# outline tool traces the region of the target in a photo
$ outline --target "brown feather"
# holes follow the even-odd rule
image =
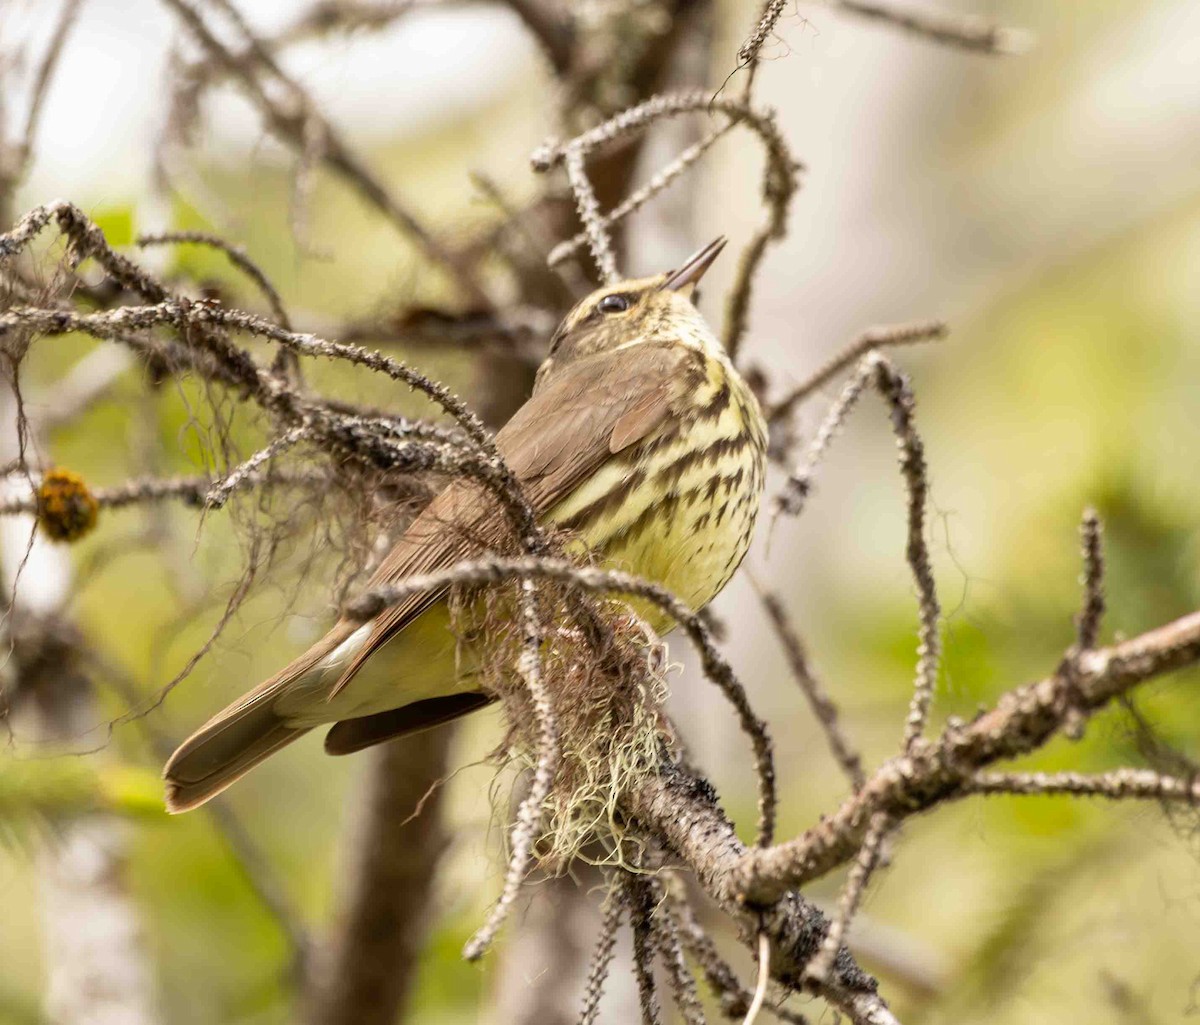
[[[347,755],[386,741],[438,726],[490,704],[494,698],[481,692],[466,692],[422,700],[391,710],[335,723],[327,733],[324,744],[325,751],[332,755]]]
[[[526,491],[526,495],[539,517],[547,513],[615,452],[649,436],[673,414],[673,383],[681,379],[680,368],[692,355],[680,347],[645,344],[623,351],[611,351],[573,361],[545,379],[496,437],[497,448]],[[371,578],[368,588],[398,582],[412,575],[437,571],[479,554],[502,541],[507,526],[505,513],[484,486],[471,482],[456,482],[443,491],[412,524]],[[413,596],[380,614],[374,621],[372,631],[329,694],[335,697],[383,644],[441,596],[441,591]]]

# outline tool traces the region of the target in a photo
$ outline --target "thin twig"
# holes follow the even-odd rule
[[[840,724],[837,706],[812,671],[803,642],[777,594],[763,587],[751,576],[752,582],[785,653],[794,679],[805,696],[820,725],[835,759],[850,781],[854,790],[860,790],[865,780],[861,755],[852,745]]]
[[[837,399],[827,412],[801,460],[789,475],[783,487],[771,503],[771,518],[784,514],[798,516],[802,513],[811,494],[816,470],[833,440],[841,430],[874,372],[874,364],[864,358],[854,376],[847,381]]]
[[[161,245],[186,244],[200,245],[217,249],[226,255],[230,262],[249,277],[264,295],[279,325],[290,331],[291,323],[279,293],[266,274],[247,254],[244,247],[230,242],[216,235],[198,231],[174,231],[154,234],[142,234],[135,241],[140,248]]]
[[[576,144],[568,148],[563,159],[568,179],[575,196],[577,213],[584,227],[588,245],[603,284],[610,284],[620,279],[605,219],[602,214],[593,188],[586,174],[584,149]]]
[[[764,851],[748,852],[736,873],[737,887],[749,900],[761,901],[777,898],[789,888],[812,881],[855,855],[874,815],[882,810],[899,822],[961,792],[977,772],[1000,760],[1016,757],[1041,747],[1064,727],[1070,706],[1094,712],[1143,682],[1200,661],[1200,611],[1118,644],[1082,653],[1069,674],[1060,672],[1007,692],[993,708],[966,724],[952,722],[937,742],[889,761],[871,777],[861,791],[802,835]]]
[[[262,465],[295,445],[305,437],[308,429],[299,425],[273,440],[234,469],[211,487],[205,497],[204,503],[207,508],[218,509],[224,506],[232,493],[240,487],[257,472]]]
[[[520,582],[520,599],[523,636],[523,646],[517,669],[529,693],[537,724],[538,738],[537,763],[528,793],[521,803],[512,833],[509,865],[501,897],[484,923],[464,947],[463,956],[469,961],[477,960],[487,950],[514,903],[521,885],[529,871],[542,818],[543,807],[553,782],[560,756],[560,738],[552,701],[542,677],[541,647],[543,635],[537,612],[535,588],[531,580],[523,578]]]
[[[1102,524],[1095,510],[1090,508],[1084,512],[1080,530],[1084,570],[1082,580],[1084,596],[1083,605],[1077,620],[1077,647],[1080,652],[1095,649],[1106,605],[1104,587],[1105,569],[1103,547]]]
[[[598,1014],[605,983],[608,976],[614,954],[618,928],[626,909],[619,872],[615,872],[603,905],[600,929],[590,963],[578,1025],[594,1025]]]
[[[1184,778],[1167,775],[1151,769],[1125,768],[1099,774],[1064,772],[1050,773],[1038,772],[1018,773],[980,772],[975,774],[962,785],[963,795],[980,794],[1097,796],[1114,800],[1131,799],[1147,799],[1200,805],[1200,778]]]
[[[633,964],[638,986],[640,1008],[643,1025],[661,1025],[661,1016],[657,998],[653,966],[655,948],[652,925],[653,906],[649,883],[636,874],[626,874],[626,883],[633,937]]]
[[[766,418],[772,426],[787,416],[803,401],[849,367],[856,364],[871,351],[944,338],[948,332],[948,325],[939,319],[871,328],[860,335],[800,384],[796,386],[783,398],[768,408]]]
[[[651,884],[656,900],[655,914],[653,924],[657,945],[670,982],[674,1004],[685,1025],[707,1025],[703,1007],[700,1001],[695,979],[686,962],[676,919],[663,905],[663,889],[656,879]]]
[[[904,8],[868,0],[830,0],[834,8],[856,16],[889,24],[917,36],[937,43],[986,55],[1001,56],[1021,55],[1029,51],[1036,42],[1036,38],[1029,30],[1004,27],[979,18],[967,17],[941,12]]]
[[[882,843],[888,831],[890,819],[886,814],[880,813],[874,817],[867,832],[857,858],[850,872],[839,902],[838,913],[822,943],[820,951],[808,970],[808,974],[816,981],[827,983],[835,960],[850,924],[859,906],[865,888],[878,863]]]
[[[639,209],[655,196],[667,188],[690,167],[696,162],[721,138],[732,128],[735,122],[731,121],[725,125],[713,130],[704,137],[684,150],[671,162],[659,170],[642,186],[632,192],[608,213],[601,217],[601,226],[606,229],[611,227]],[[589,241],[588,233],[584,231],[554,247],[547,257],[547,264],[552,267],[558,266]]]
[[[770,936],[763,930],[758,935],[757,940],[758,952],[758,971],[756,985],[751,1003],[741,1025],[753,1025],[765,1003],[770,977]]]
[[[906,555],[916,586],[919,606],[918,655],[913,694],[904,734],[904,749],[910,753],[920,740],[927,721],[939,673],[941,649],[940,624],[941,613],[925,532],[925,520],[929,483],[923,443],[915,428],[913,415],[915,400],[907,378],[881,356],[874,359],[876,385],[888,404],[899,451],[900,468],[907,492],[907,532]]]
[[[756,995],[743,986],[736,972],[720,954],[715,944],[698,920],[692,908],[684,898],[667,887],[667,910],[675,920],[683,945],[703,973],[709,986],[719,998],[726,1017],[744,1016]],[[793,1025],[810,1025],[804,1015],[780,1004],[768,1000],[765,1005],[768,1011],[780,1020]]]

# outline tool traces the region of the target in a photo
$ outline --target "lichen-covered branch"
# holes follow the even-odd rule
[[[862,790],[801,836],[764,851],[747,852],[736,870],[736,890],[752,901],[774,900],[790,889],[816,879],[855,856],[875,815],[883,811],[900,821],[975,788],[979,770],[1040,748],[1065,726],[1073,709],[1086,714],[1101,708],[1143,682],[1200,662],[1200,611],[1118,644],[1081,653],[1070,672],[1058,671],[1042,679],[1006,693],[994,707],[969,723],[952,723],[935,742],[920,742],[913,751],[886,763],[870,777]]]

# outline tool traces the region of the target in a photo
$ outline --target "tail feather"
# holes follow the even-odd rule
[[[308,651],[274,676],[260,684],[212,718],[182,743],[172,755],[163,770],[167,810],[173,814],[191,810],[218,794],[271,754],[308,732],[311,725],[296,725],[280,706],[280,699],[299,688],[315,672],[320,673],[322,661],[358,629],[356,624],[340,624]]]
[[[421,700],[391,710],[362,717],[347,719],[335,723],[326,735],[324,747],[327,753],[333,755],[351,754],[372,746],[438,726],[467,714],[492,702],[495,698],[482,692],[474,691]]]
[[[308,727],[289,727],[274,709],[272,700],[264,698],[227,709],[212,719],[181,744],[166,764],[163,774],[166,785],[166,807],[171,814],[188,811],[204,803],[225,789],[265,758],[307,732]]]

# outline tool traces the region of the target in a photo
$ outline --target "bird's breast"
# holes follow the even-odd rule
[[[606,563],[662,584],[695,609],[704,606],[727,584],[749,547],[761,499],[765,470],[765,425],[756,400],[738,374],[723,360],[704,356],[696,383],[680,396],[676,413],[653,435],[611,459],[549,513],[551,521],[574,532],[586,546],[600,554]]]

